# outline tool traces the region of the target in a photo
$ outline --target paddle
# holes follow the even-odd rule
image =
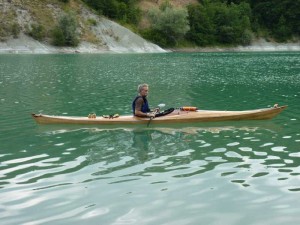
[[[152,120],[158,112],[158,110],[159,112],[161,108],[166,106],[164,105],[166,104],[162,103],[160,104],[159,104],[157,109],[155,109],[154,114],[154,116],[150,117],[150,118],[148,122],[147,126],[148,128]]]

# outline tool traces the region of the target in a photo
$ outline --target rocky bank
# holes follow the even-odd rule
[[[0,42],[0,53],[75,53],[104,53],[108,52],[115,53],[146,52],[165,52],[165,50],[154,44],[147,41],[128,29],[110,20],[98,15],[79,1],[71,1],[72,6],[74,9],[79,24],[78,31],[81,37],[88,36],[92,37],[94,41],[90,42],[85,38],[81,38],[79,46],[74,48],[68,47],[56,47],[49,44],[49,41],[40,42],[26,35],[26,29],[36,22],[38,13],[32,9],[35,7],[35,10],[45,10],[44,14],[48,14],[54,21],[49,22],[54,24],[64,12],[62,3],[55,4],[47,0],[42,3],[34,0],[29,3],[21,0],[0,0],[0,12],[2,15],[2,19],[17,23],[20,28],[20,32],[17,38],[11,36],[6,38]],[[92,20],[95,24],[91,25],[86,21]],[[8,15],[13,15],[13,18],[8,18]],[[4,25],[9,22],[1,21]]]

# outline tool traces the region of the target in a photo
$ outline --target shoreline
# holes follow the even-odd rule
[[[260,41],[253,42],[251,45],[247,46],[225,47],[206,47],[184,48],[179,48],[169,49],[170,51],[175,52],[189,53],[198,52],[251,52],[278,52],[291,51],[295,52],[300,51],[300,41],[295,43],[278,43],[268,42],[264,40],[258,40]]]
[[[197,47],[175,48],[163,49],[158,46],[149,44],[149,46],[143,45],[131,47],[130,43],[126,43],[130,46],[113,46],[112,48],[109,46],[101,46],[97,45],[87,42],[81,42],[78,47],[58,47],[50,45],[46,43],[42,43],[31,38],[23,34],[20,38],[14,39],[10,39],[5,42],[0,42],[0,54],[76,54],[80,53],[87,54],[109,54],[116,53],[114,54],[129,53],[159,53],[176,52],[180,53],[223,52],[280,52],[287,51],[296,52],[300,51],[300,41],[293,43],[280,43],[268,42],[263,39],[258,40],[247,46],[225,47]]]

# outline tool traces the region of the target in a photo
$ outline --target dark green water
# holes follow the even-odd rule
[[[277,53],[220,53],[170,54],[76,55],[0,55],[0,224],[18,225],[49,224],[96,224],[195,225],[202,224],[259,225],[300,224],[300,129],[300,52],[281,52]],[[44,126],[35,124],[30,116],[31,112],[60,115],[87,115],[93,111],[98,115],[118,113],[123,114],[131,113],[131,102],[136,93],[137,84],[148,82],[150,86],[149,100],[152,107],[164,102],[169,108],[190,105],[205,109],[230,110],[242,110],[269,107],[276,103],[290,107],[271,121],[254,121],[171,125],[167,127],[134,127],[64,126]]]

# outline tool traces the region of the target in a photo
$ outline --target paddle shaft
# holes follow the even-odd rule
[[[150,124],[153,118],[154,117],[150,117],[150,118],[147,124],[147,126],[148,128]]]
[[[151,122],[153,118],[154,120],[156,113],[157,115],[158,110],[159,109],[155,109],[154,114],[154,116],[151,116],[147,124],[147,126],[148,128]]]

